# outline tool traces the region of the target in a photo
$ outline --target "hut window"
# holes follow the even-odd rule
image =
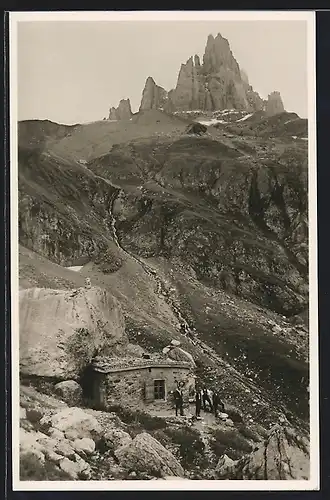
[[[165,398],[165,380],[154,380],[154,398],[158,400],[164,400]]]

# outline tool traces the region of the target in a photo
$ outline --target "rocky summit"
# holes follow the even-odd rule
[[[154,109],[160,109],[169,112],[184,112],[197,110],[207,112],[229,109],[252,111],[261,111],[266,109],[268,116],[283,112],[284,108],[279,92],[272,93],[265,102],[249,83],[246,73],[241,70],[230,48],[228,40],[218,33],[216,37],[209,35],[202,61],[198,55],[190,57],[181,67],[178,75],[176,87],[169,91],[156,84],[153,78],[149,76],[146,81],[139,110],[142,111]],[[111,108],[110,119],[123,119],[121,113],[116,112],[115,108]]]
[[[202,61],[196,55],[181,66],[176,88],[169,92],[158,86],[151,77],[147,78],[139,112],[132,114],[128,99],[111,109],[109,119],[67,126],[44,120],[31,120],[18,123],[20,375],[20,473],[23,480],[93,480],[258,479],[309,479],[308,178],[308,122],[296,114],[286,112],[278,92],[270,95],[266,104],[254,90],[233,56],[228,41],[219,35],[209,37]],[[204,385],[210,392],[198,414],[196,396]],[[184,385],[179,409],[173,392],[181,375]]]

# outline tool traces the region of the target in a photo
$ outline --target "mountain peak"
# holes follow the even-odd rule
[[[166,104],[167,98],[167,94],[166,90],[156,84],[153,78],[149,76],[146,80],[142,95],[141,103],[139,111],[143,111],[153,109],[158,109],[163,108]]]
[[[175,88],[168,92],[162,87],[157,84],[151,76],[147,77],[142,94],[141,104],[139,110],[161,109],[169,112],[194,110],[213,111],[228,109],[246,110],[250,112],[264,110],[265,102],[249,83],[248,77],[244,70],[241,70],[231,50],[228,40],[219,33],[215,37],[211,34],[208,36],[202,62],[197,54],[188,58],[185,63],[181,64]],[[285,110],[280,96],[275,92],[268,96],[267,113],[274,114]],[[112,108],[112,115],[118,115],[115,108]]]

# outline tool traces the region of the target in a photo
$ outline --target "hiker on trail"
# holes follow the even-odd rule
[[[220,411],[223,412],[224,412],[224,405],[220,398],[220,394],[219,394],[218,390],[215,389],[213,392],[213,398],[212,396],[213,404],[214,414],[216,418],[218,415],[218,410],[220,407]]]
[[[210,396],[210,393],[206,386],[204,386],[202,393],[203,408],[205,412],[206,410],[206,402],[208,403],[210,411],[211,413],[213,410],[213,408]]]
[[[178,411],[180,412],[180,416],[182,416],[184,415],[183,408],[183,397],[182,382],[180,385],[179,382],[176,389],[174,392],[174,396],[175,406],[176,416],[178,416]]]
[[[200,413],[202,404],[202,395],[200,390],[201,389],[197,387],[195,393],[195,398],[196,412],[196,416],[197,418],[200,417]]]

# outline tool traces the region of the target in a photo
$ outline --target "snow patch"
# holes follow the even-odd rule
[[[65,268],[73,271],[76,272],[82,271],[80,270],[84,267],[82,266],[70,266],[68,267]]]
[[[221,123],[222,124],[226,124],[227,122],[223,120],[213,119],[209,119],[211,120],[197,120],[198,122],[199,123],[206,126],[209,126]]]
[[[300,118],[292,118],[294,119],[290,119],[285,122],[284,123],[285,126],[286,124],[300,120]]]
[[[253,113],[250,113],[241,118],[235,121],[237,122],[241,122],[246,120],[252,116],[253,116]]]

